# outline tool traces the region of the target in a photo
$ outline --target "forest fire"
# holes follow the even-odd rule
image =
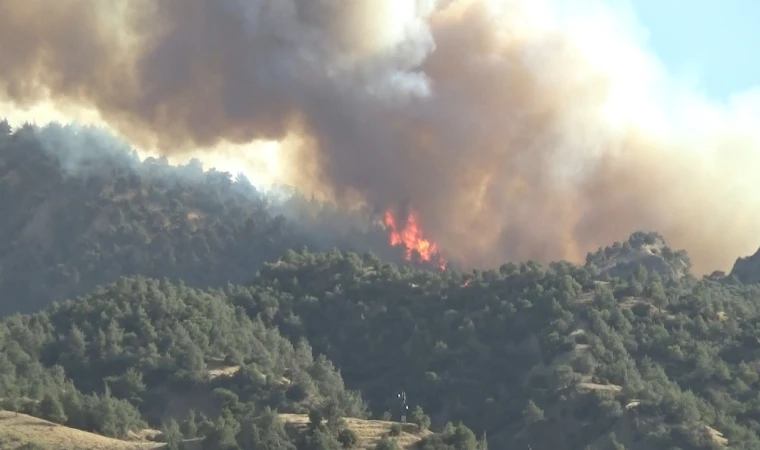
[[[385,212],[384,222],[390,232],[390,246],[403,246],[406,253],[406,259],[411,261],[415,252],[422,261],[434,263],[442,270],[446,268],[447,262],[444,258],[440,256],[437,245],[424,237],[421,229],[419,225],[417,215],[413,212],[410,213],[403,228],[399,227],[397,219],[390,210]]]

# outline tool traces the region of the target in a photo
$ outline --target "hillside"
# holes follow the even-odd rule
[[[160,427],[173,419],[181,422],[191,411],[218,418],[206,425],[206,431],[243,429],[247,417],[259,417],[263,408],[302,414],[327,407],[335,416],[362,417],[365,408],[356,395],[342,387],[342,379],[366,398],[373,415],[394,414],[394,393],[402,389],[429,414],[435,428],[460,420],[486,435],[493,446],[530,444],[533,449],[555,449],[558,442],[570,442],[573,448],[605,448],[605,442],[619,441],[633,448],[711,448],[711,428],[726,437],[734,448],[754,448],[758,443],[751,417],[758,413],[750,401],[759,377],[749,366],[760,359],[752,340],[758,320],[758,287],[725,285],[711,280],[662,281],[659,275],[639,268],[626,280],[596,281],[588,269],[569,265],[504,265],[500,270],[467,274],[427,272],[388,265],[371,256],[337,252],[316,254],[289,252],[276,263],[265,265],[250,285],[203,291],[159,280],[123,279],[81,298],[55,306],[33,316],[12,317],[3,324],[5,366],[16,363],[16,378],[7,381],[17,394],[62,402],[64,424],[118,435],[147,425]],[[119,411],[113,418],[80,416],[85,411],[103,409]],[[79,400],[60,378],[65,372],[84,400]],[[78,412],[75,405],[84,401],[94,405]],[[311,348],[328,357],[311,358]],[[110,387],[104,393],[101,380]]]
[[[0,410],[0,449],[5,450],[24,448],[48,449],[89,450],[133,450],[152,449],[164,447],[164,444],[150,442],[128,441],[110,438],[74,429],[23,414],[19,414]],[[33,444],[37,447],[28,447]]]
[[[286,292],[277,306],[267,301],[268,316],[292,339],[307,337],[317,351],[326,353],[339,367],[348,385],[360,389],[378,412],[394,386],[403,386],[431,415],[435,423],[460,420],[486,432],[494,445],[529,443],[534,448],[555,448],[553,443],[540,443],[549,436],[563,442],[578,442],[578,449],[595,442],[588,437],[610,432],[629,418],[623,412],[637,415],[635,431],[626,434],[648,448],[666,448],[675,444],[706,445],[708,424],[723,432],[731,429],[738,449],[743,439],[758,445],[753,433],[736,425],[753,426],[751,405],[743,403],[758,378],[747,371],[757,356],[744,339],[753,335],[757,314],[758,287],[725,285],[711,280],[670,279],[640,267],[625,279],[596,282],[591,268],[559,264],[546,268],[533,264],[508,264],[496,271],[441,275],[397,269],[374,260],[348,255],[290,254],[276,264],[265,267],[248,291],[234,294],[252,315],[263,310],[248,298],[272,297],[274,289]],[[570,413],[575,419],[566,423],[569,435],[558,433],[557,422]],[[535,406],[542,419],[528,427],[532,420],[524,415]],[[297,325],[292,325],[292,315],[301,318]],[[733,410],[732,401],[744,406]]]
[[[0,411],[0,450],[22,449],[24,445],[35,445],[39,450],[60,448],[70,450],[136,450],[165,448],[166,444],[133,437],[128,440],[114,439],[75,429],[24,414]],[[389,435],[394,422],[348,418],[345,426],[356,433],[358,440],[355,449],[373,449],[382,438]],[[401,434],[393,440],[403,449],[411,449],[425,437],[430,435],[430,432],[422,432],[413,424],[403,424]],[[280,416],[286,426],[294,427],[298,432],[305,432],[309,424],[309,416],[304,414],[281,414]]]
[[[384,232],[373,228],[366,217],[338,213],[335,209],[292,194],[281,201],[257,191],[246,178],[212,170],[205,171],[197,159],[182,167],[169,166],[164,160],[149,159],[141,162],[128,146],[101,130],[51,125],[39,130],[29,126],[7,133],[0,131],[0,207],[4,216],[0,226],[0,313],[33,312],[56,301],[84,294],[98,285],[114,281],[120,276],[140,275],[184,281],[198,288],[245,282],[263,262],[276,258],[289,248],[329,249],[336,244],[351,249],[355,244],[384,251],[390,258],[394,253],[387,248]]]
[[[401,427],[401,433],[393,439],[403,449],[412,449],[423,439],[431,435],[430,431],[420,430],[415,424],[401,424],[396,422],[376,420],[366,420],[351,418],[345,419],[345,426],[356,433],[358,439],[355,448],[371,450],[380,442],[382,438],[389,435],[394,424]],[[302,414],[280,414],[281,419],[288,425],[302,431],[308,428],[309,424],[309,419],[308,415]]]
[[[0,407],[47,420],[62,427],[6,413],[0,421],[0,438],[20,440],[43,431],[124,440],[146,429],[161,430],[168,450],[195,444],[207,449],[336,450],[340,448],[447,450],[525,449],[668,450],[760,449],[760,286],[741,276],[693,278],[687,253],[669,247],[660,234],[639,232],[588,255],[586,264],[507,262],[497,268],[464,272],[393,263],[395,253],[352,252],[352,238],[366,237],[367,246],[388,250],[381,231],[352,224],[325,241],[340,247],[327,252],[309,242],[327,236],[329,207],[296,196],[278,205],[226,174],[202,171],[195,164],[177,168],[155,160],[143,162],[93,132],[52,129],[37,131],[27,128],[0,136],[0,202],[8,213],[0,216],[0,308]],[[313,235],[304,224],[320,224]]]

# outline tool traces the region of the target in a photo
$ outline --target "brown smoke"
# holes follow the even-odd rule
[[[760,134],[753,130],[759,103],[749,96],[729,107],[714,106],[666,77],[630,37],[612,12],[597,8],[559,14],[555,2],[536,0],[351,0],[67,0],[0,0],[0,99],[22,106],[48,101],[63,107],[75,105],[96,109],[108,124],[138,145],[171,154],[223,144],[298,137],[282,149],[294,182],[304,189],[325,192],[342,202],[359,198],[376,209],[413,207],[427,235],[433,237],[451,258],[480,266],[518,259],[582,259],[586,252],[642,229],[660,231],[673,246],[687,248],[698,272],[728,267],[737,256],[754,251],[760,241],[760,194],[755,194]]]

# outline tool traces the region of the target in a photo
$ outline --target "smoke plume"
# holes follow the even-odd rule
[[[306,191],[322,194],[346,204],[364,203],[381,213],[390,208],[402,215],[415,210],[421,227],[451,259],[482,267],[516,259],[582,259],[586,252],[642,229],[660,231],[673,246],[687,249],[698,271],[728,268],[737,255],[753,252],[760,243],[760,160],[759,95],[746,94],[725,105],[712,104],[688,85],[668,75],[642,45],[639,32],[625,10],[609,8],[597,1],[527,0],[66,0],[0,0],[0,99],[21,108],[48,102],[59,108],[82,107],[95,110],[106,123],[141,148],[156,149],[167,155],[261,140],[280,140],[279,156],[286,179]]]

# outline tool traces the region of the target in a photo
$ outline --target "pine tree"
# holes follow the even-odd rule
[[[418,405],[417,405],[412,412],[410,416],[410,422],[418,425],[421,430],[426,430],[430,427],[431,423],[431,419],[428,415],[424,413],[423,409]]]
[[[183,437],[178,424],[174,419],[170,419],[164,427],[163,431],[164,439],[166,443],[166,450],[180,450]]]
[[[40,415],[45,419],[56,423],[63,424],[68,420],[62,404],[59,398],[55,397],[50,394],[46,394],[43,398],[39,405]]]
[[[196,416],[194,410],[190,410],[187,416],[183,422],[182,431],[183,435],[189,438],[193,438],[197,437],[198,431],[198,426]]]
[[[530,425],[544,420],[544,413],[542,409],[537,406],[533,400],[529,400],[528,403],[523,411],[523,417],[527,424]]]

